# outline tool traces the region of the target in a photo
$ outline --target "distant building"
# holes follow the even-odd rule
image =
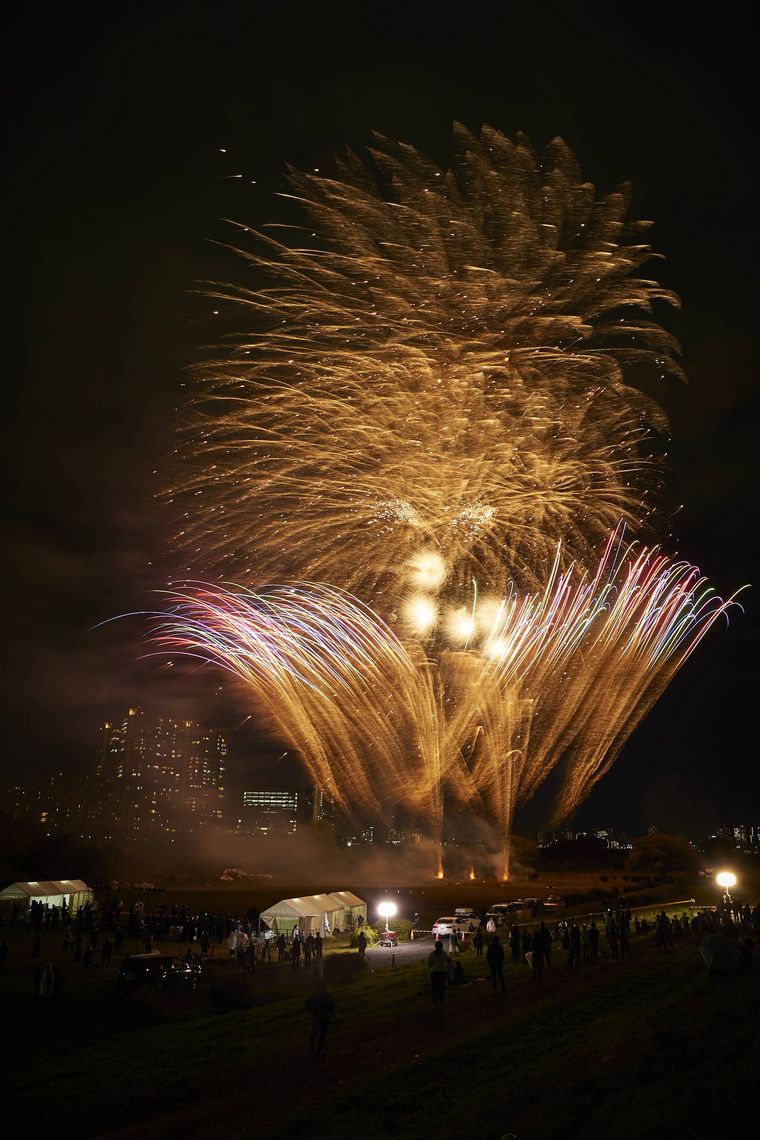
[[[97,777],[101,790],[111,792],[115,828],[122,836],[135,837],[197,830],[222,821],[226,743],[222,734],[191,721],[148,715],[138,708],[130,708],[122,721],[103,723]]]
[[[266,837],[292,835],[298,831],[299,824],[303,824],[306,801],[305,793],[293,790],[254,790],[243,792],[241,814],[237,830],[244,834]]]
[[[760,849],[760,825],[734,824],[732,825],[723,825],[717,832],[718,837],[729,840],[739,849],[747,851],[756,851]]]

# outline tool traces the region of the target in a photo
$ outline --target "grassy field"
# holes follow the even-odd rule
[[[382,1130],[404,1140],[452,1130],[483,1138],[625,1137],[666,1127],[670,1136],[708,1137],[727,1126],[754,1129],[760,977],[756,969],[720,981],[708,978],[691,938],[678,939],[673,951],[656,951],[650,935],[632,939],[634,961],[617,964],[604,960],[571,973],[560,952],[541,986],[534,982],[525,964],[507,965],[507,996],[493,994],[483,961],[469,951],[462,957],[473,984],[448,991],[444,1009],[432,1009],[424,964],[373,974],[349,954],[328,959],[325,973],[337,1007],[324,1058],[310,1057],[305,1002],[312,978],[288,966],[260,968],[248,982],[218,953],[196,994],[139,993],[121,999],[115,986],[115,971],[67,963],[61,992],[44,1001],[32,993],[31,936],[16,929],[0,984],[8,1059],[4,1068],[3,1120],[6,1127],[70,1136],[122,1138],[267,1135],[275,1140],[299,1134],[340,1139]],[[250,1007],[219,1010],[226,987],[228,1006],[251,1001]],[[58,939],[43,946],[43,958],[53,956]]]

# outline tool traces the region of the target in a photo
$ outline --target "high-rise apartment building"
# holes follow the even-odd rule
[[[98,772],[99,782],[111,791],[115,830],[123,836],[138,836],[198,829],[219,822],[222,816],[226,743],[221,733],[188,721],[145,714],[140,708],[130,708],[122,721],[104,723],[101,730],[101,745]]]

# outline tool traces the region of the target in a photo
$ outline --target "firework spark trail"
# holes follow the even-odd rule
[[[282,736],[300,755],[313,779],[345,809],[381,811],[384,803],[408,802],[426,816],[440,816],[440,769],[433,695],[428,681],[390,629],[357,600],[334,588],[313,584],[274,586],[258,593],[192,585],[174,593],[169,611],[157,618],[152,637],[161,651],[189,653],[215,664],[242,680]],[[420,711],[419,723],[408,716],[412,708]]]
[[[312,222],[303,243],[258,232],[256,251],[242,252],[254,272],[255,288],[212,287],[211,295],[239,303],[252,325],[228,357],[205,367],[181,450],[183,471],[171,495],[182,515],[180,541],[195,574],[253,584],[294,578],[336,583],[267,587],[251,593],[189,587],[158,632],[159,641],[215,661],[243,680],[316,780],[347,809],[375,811],[396,803],[428,820],[440,839],[446,795],[499,821],[507,868],[512,814],[555,769],[562,775],[555,815],[567,816],[612,763],[630,734],[720,614],[732,604],[716,598],[696,569],[649,548],[624,547],[625,524],[647,531],[656,488],[658,436],[668,425],[656,402],[627,383],[626,366],[641,363],[678,375],[677,344],[650,316],[654,301],[677,303],[675,296],[639,272],[653,254],[642,237],[649,223],[628,221],[628,188],[597,198],[565,144],[555,139],[539,157],[521,135],[513,142],[486,126],[478,138],[456,126],[453,166],[445,172],[411,147],[379,137],[366,162],[349,153],[332,178],[292,172],[292,195]]]
[[[387,803],[426,819],[440,840],[444,789],[460,802],[479,806],[500,825],[507,873],[512,815],[558,764],[565,772],[555,811],[558,819],[569,814],[610,766],[630,734],[713,623],[735,603],[717,598],[694,566],[670,560],[655,549],[620,552],[620,532],[614,532],[594,573],[570,567],[540,595],[509,596],[483,620],[467,651],[448,649],[440,642],[432,659],[415,640],[402,643],[391,628],[358,600],[334,588],[308,583],[273,587],[258,594],[195,586],[176,594],[170,612],[158,621],[152,637],[163,651],[179,650],[212,661],[239,677],[272,717],[284,739],[299,751],[314,781],[334,792],[339,805],[377,812]]]
[[[185,507],[182,541],[203,574],[258,582],[293,577],[335,581],[391,612],[405,565],[423,548],[441,554],[452,590],[461,591],[473,578],[501,593],[511,577],[529,589],[542,589],[560,538],[565,562],[588,557],[621,517],[640,524],[648,516],[653,464],[647,439],[666,422],[656,403],[625,383],[624,368],[630,362],[653,361],[659,371],[677,372],[674,340],[646,315],[655,301],[676,298],[638,271],[653,254],[641,236],[649,223],[627,221],[627,188],[597,199],[567,148],[557,139],[539,158],[521,136],[514,143],[487,127],[477,139],[457,126],[453,167],[446,173],[410,147],[380,138],[366,163],[349,154],[334,179],[292,172],[293,193],[313,222],[309,245],[291,246],[259,233],[266,251],[242,255],[272,283],[255,290],[218,288],[217,295],[239,300],[257,328],[229,358],[207,367],[185,448],[182,480],[173,493]]]

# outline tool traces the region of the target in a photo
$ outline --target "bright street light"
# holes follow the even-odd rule
[[[716,882],[724,890],[723,899],[723,904],[733,910],[733,901],[731,897],[731,888],[735,887],[737,881],[737,877],[733,872],[727,871],[722,871],[716,877]]]
[[[388,901],[384,901],[378,905],[378,912],[381,917],[385,918],[385,930],[388,931],[389,927],[389,918],[395,915],[397,911],[397,907],[395,903]]]

